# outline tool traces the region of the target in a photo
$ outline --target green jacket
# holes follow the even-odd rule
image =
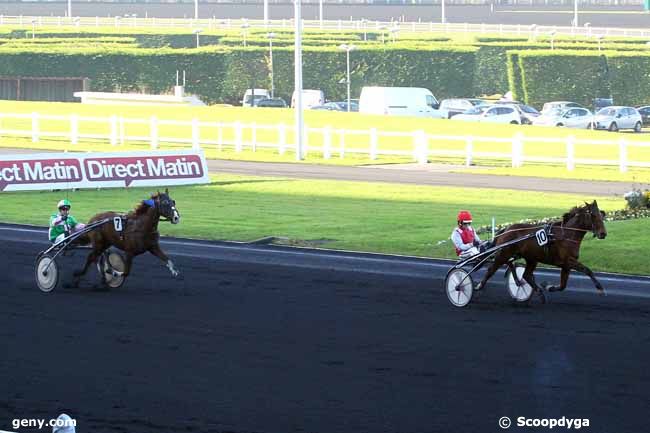
[[[51,216],[50,220],[49,237],[52,242],[60,235],[66,231],[66,225],[70,228],[74,228],[78,223],[76,219],[72,215],[68,215],[66,222],[62,221],[61,216],[57,213]]]

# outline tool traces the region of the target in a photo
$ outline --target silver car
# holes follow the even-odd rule
[[[592,112],[584,108],[573,108],[563,109],[559,108],[557,109],[551,110],[533,120],[533,125],[542,126],[552,126],[573,128],[586,129],[590,128],[593,118]]]
[[[602,108],[595,116],[594,119],[594,129],[608,130],[614,132],[623,129],[632,129],[636,132],[641,132],[642,128],[642,118],[639,112],[634,107],[614,106]]]

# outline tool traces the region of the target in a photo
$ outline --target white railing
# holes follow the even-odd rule
[[[304,154],[320,152],[325,160],[337,156],[342,159],[348,154],[367,155],[372,161],[381,156],[403,156],[420,163],[451,158],[462,161],[467,166],[473,165],[475,160],[508,162],[517,169],[527,163],[561,164],[571,171],[578,164],[586,165],[617,166],[622,173],[631,167],[650,168],[650,142],[627,141],[625,137],[608,133],[612,140],[578,139],[571,135],[564,138],[554,138],[527,136],[519,132],[510,137],[490,137],[470,135],[442,135],[430,134],[422,130],[408,131],[383,131],[373,128],[366,130],[352,130],[329,127],[314,128],[305,126]],[[129,118],[114,115],[107,117],[91,117],[75,115],[43,115],[35,112],[30,114],[0,113],[0,143],[7,137],[26,137],[36,144],[43,138],[65,139],[73,146],[85,139],[117,146],[127,144],[146,144],[153,150],[158,149],[163,142],[172,145],[190,146],[194,149],[223,151],[226,147],[238,152],[246,150],[275,149],[280,154],[295,150],[295,140],[289,141],[289,134],[296,135],[294,126],[281,123],[272,125],[240,122],[207,122],[194,119],[186,121],[164,120],[153,116],[147,119]],[[612,158],[595,158],[576,157],[576,146],[589,146],[590,154],[598,154],[595,149],[608,147]],[[559,154],[542,156],[526,151],[526,147],[535,144],[547,149],[553,144],[564,151]],[[629,157],[630,150],[647,149],[648,160],[634,160]],[[177,136],[160,135],[160,130],[165,127],[176,132]],[[30,126],[22,129],[6,127],[11,119],[20,126]],[[439,142],[457,143],[457,146],[435,146]],[[44,121],[56,131],[47,131],[42,128]],[[127,129],[139,129],[128,134]],[[402,139],[396,144],[394,138]],[[484,149],[476,151],[478,146]]]
[[[359,20],[302,20],[304,29],[371,31],[378,31],[385,34],[385,39],[399,39],[399,32],[481,33],[486,34],[515,35],[527,36],[531,38],[553,32],[558,35],[586,36],[650,37],[650,29],[643,28],[592,27],[588,24],[580,27],[560,26],[459,23],[388,21],[373,21],[363,19]],[[133,28],[138,27],[187,29],[190,34],[197,29],[218,30],[234,30],[241,31],[244,27],[252,29],[285,29],[290,30],[294,28],[292,19],[271,20],[227,19],[212,18],[208,19],[178,18],[144,18],[135,16],[127,17],[92,17],[10,16],[0,15],[0,25],[25,27],[37,35],[39,29],[46,26],[69,27],[96,27]]]

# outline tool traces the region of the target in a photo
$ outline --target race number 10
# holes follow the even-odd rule
[[[543,246],[547,244],[548,242],[548,237],[546,231],[543,229],[539,229],[535,234],[536,239],[539,246]]]

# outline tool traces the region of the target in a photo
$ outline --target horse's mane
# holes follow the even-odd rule
[[[146,204],[144,200],[143,199],[136,207],[133,211],[129,212],[128,217],[137,217],[146,214],[146,213],[150,207]],[[156,195],[151,195],[151,199],[153,199],[157,198],[159,194],[154,194]]]
[[[563,219],[563,223],[567,223],[570,219],[577,215],[581,213],[586,209],[587,205],[583,206],[576,206],[569,210],[567,213],[563,214],[562,221]]]

